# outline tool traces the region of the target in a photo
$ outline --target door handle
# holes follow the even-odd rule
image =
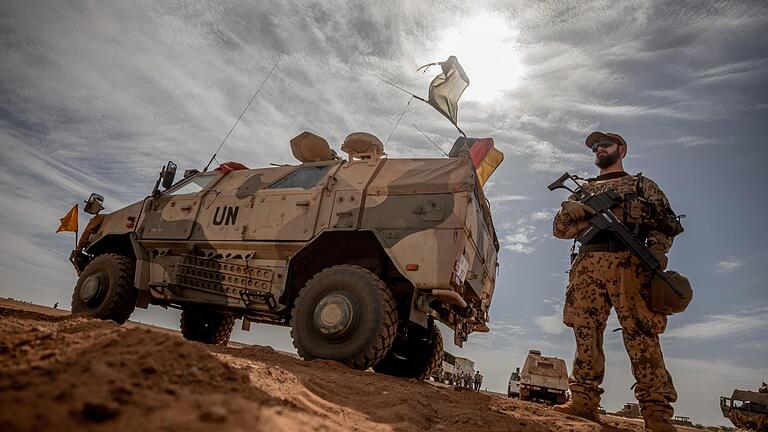
[[[188,206],[184,206],[180,207],[181,210],[185,211],[189,211],[193,208],[192,207],[191,205],[186,205]]]
[[[302,201],[298,201],[294,204],[297,206],[303,206],[307,207],[310,205],[309,200],[300,200]]]

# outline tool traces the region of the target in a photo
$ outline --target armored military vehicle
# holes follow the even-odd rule
[[[291,150],[301,164],[249,169],[238,163],[225,163],[211,171],[187,170],[181,180],[174,182],[176,165],[170,162],[164,167],[150,196],[109,214],[101,214],[103,197],[93,194],[84,209],[93,215],[70,258],[79,276],[72,299],[72,311],[122,323],[128,319],[135,307],[147,308],[150,304],[181,309],[181,332],[186,338],[210,344],[226,344],[237,318],[247,331],[251,322],[290,326],[294,345],[303,359],[332,359],[358,369],[373,367],[376,371],[402,377],[424,379],[441,363],[443,343],[436,319],[453,330],[455,343],[460,346],[472,331],[487,332],[488,311],[494,291],[499,246],[488,204],[467,150],[455,157],[436,159],[385,158],[381,141],[368,133],[353,133],[346,138],[341,149],[349,156],[341,160],[323,138],[306,131],[291,140]]]
[[[619,410],[612,415],[623,417],[630,418],[642,418],[641,415],[639,404],[635,402],[624,403],[626,404]]]
[[[519,397],[521,400],[542,402],[548,404],[561,404],[567,401],[566,391],[568,388],[568,377],[567,368],[564,360],[556,357],[552,357],[542,356],[540,351],[536,350],[530,350],[523,367],[520,377]]]
[[[760,391],[738,390],[734,390],[730,398],[726,397],[720,397],[720,406],[723,416],[729,419],[737,428],[746,429],[762,432],[768,432],[768,387],[764,383]]]
[[[674,425],[679,426],[690,427],[694,427],[693,423],[688,416],[682,416],[676,415],[669,421]]]

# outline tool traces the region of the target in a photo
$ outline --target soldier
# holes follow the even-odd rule
[[[483,377],[478,370],[476,373],[474,377],[474,387],[475,391],[479,391],[481,386]]]
[[[658,335],[664,331],[667,321],[666,316],[651,311],[648,306],[650,298],[651,274],[644,266],[612,233],[598,233],[587,245],[581,245],[578,254],[572,262],[563,313],[565,325],[573,328],[576,341],[576,352],[569,384],[572,397],[566,404],[555,407],[555,411],[575,415],[598,422],[600,397],[604,390],[600,386],[604,377],[603,335],[612,305],[615,309],[622,329],[622,335],[636,381],[634,392],[640,406],[646,429],[656,432],[676,431],[670,420],[673,415],[672,403],[678,399],[671,376],[665,368]],[[624,197],[622,204],[611,211],[645,242],[651,254],[666,268],[667,260],[666,254],[672,246],[672,237],[653,229],[658,214],[673,214],[665,195],[654,182],[640,174],[630,175],[624,171],[622,161],[627,151],[627,143],[620,135],[613,133],[592,132],[586,139],[586,146],[595,153],[595,163],[601,172],[595,179],[590,179],[585,187],[590,193],[612,189]],[[554,219],[553,230],[556,237],[563,239],[572,239],[589,226],[589,219],[595,211],[571,197],[561,207]]]

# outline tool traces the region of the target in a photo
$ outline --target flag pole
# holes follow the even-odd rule
[[[406,90],[401,87],[386,80],[382,78],[379,79],[384,82],[404,92],[421,101],[426,103],[431,106],[432,106],[428,101]],[[449,119],[451,123],[465,139],[467,136],[459,126],[451,120]]]
[[[74,249],[76,252],[78,244],[79,224],[79,205],[77,204],[76,203],[74,211],[75,210],[74,218],[76,223],[75,224],[75,228],[74,232],[75,236],[75,242]]]
[[[388,81],[384,79],[380,80],[406,93],[419,100],[428,104],[430,103],[426,100],[406,90],[399,86]]]

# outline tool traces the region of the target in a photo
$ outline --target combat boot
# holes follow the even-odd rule
[[[552,408],[553,411],[560,413],[574,415],[592,421],[599,422],[599,418],[598,405],[587,401],[571,398],[569,401],[562,405],[557,405]]]
[[[653,414],[643,419],[645,422],[645,427],[646,431],[655,432],[676,432],[677,430],[673,424],[671,423],[669,419],[658,414],[654,415]]]

